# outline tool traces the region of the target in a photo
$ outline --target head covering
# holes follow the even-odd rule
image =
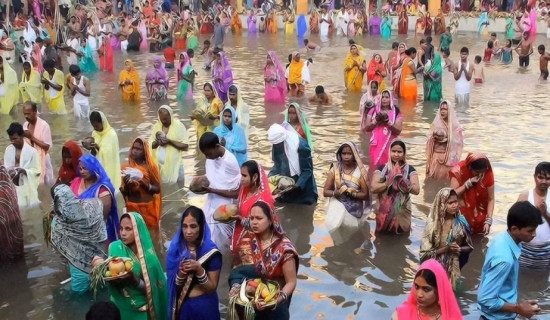
[[[117,241],[111,244],[109,248],[109,256],[126,257],[132,258],[135,262],[133,268],[134,274],[139,277],[145,282],[148,319],[168,319],[168,296],[166,278],[161,264],[156,254],[152,239],[145,223],[140,214],[135,212],[122,214],[121,219],[129,218],[132,224],[136,248],[137,252],[135,253],[121,241]],[[116,305],[124,306],[121,309],[124,318],[124,309],[133,309],[131,304],[132,300],[122,290],[111,290],[111,298]]]
[[[398,113],[393,94],[391,90],[386,89],[381,92],[380,93],[380,97],[377,102],[375,107],[374,110],[373,119],[376,114],[381,112],[382,108],[381,103],[382,99],[382,95],[385,93],[389,93],[390,103],[390,110],[387,112],[389,120],[389,124],[394,124],[397,118]]]
[[[68,140],[63,146],[63,149],[67,149],[70,154],[71,158],[71,163],[72,164],[68,165],[63,161],[58,174],[59,178],[59,182],[66,183],[70,183],[77,175],[77,171],[78,167],[79,159],[83,154],[82,150],[78,144],[78,143],[72,140]]]
[[[277,86],[283,93],[284,96],[286,96],[287,90],[287,86],[285,76],[285,71],[284,67],[277,56],[275,52],[276,51],[268,51],[268,55],[273,63],[273,64],[275,68],[277,81]],[[266,75],[268,71],[268,67],[267,62],[264,68],[264,76]]]
[[[92,134],[92,137],[97,140],[102,138],[107,135],[108,135],[110,130],[114,130],[110,125],[107,119],[105,114],[101,111],[96,109],[97,110],[95,110],[91,112],[96,112],[100,115],[102,124],[103,125],[103,129],[102,131],[98,131],[94,130]]]
[[[177,68],[177,79],[179,82],[182,78],[182,72],[186,70],[187,66],[191,65],[190,64],[190,60],[188,55],[187,52],[183,51],[185,52],[181,52],[179,56],[179,62]],[[182,55],[184,59],[184,63],[182,65]]]
[[[219,93],[227,94],[228,87],[233,83],[233,75],[231,67],[227,57],[223,51],[219,51],[218,53],[221,57],[221,63],[214,63],[212,69],[213,79],[221,79],[222,83],[215,81],[214,84],[216,90],[220,90]]]
[[[161,185],[160,175],[157,163],[155,159],[153,158],[151,149],[149,147],[147,141],[144,137],[140,136],[140,137],[135,138],[130,146],[129,153],[131,156],[134,144],[138,141],[142,143],[143,147],[144,157],[145,163],[151,175],[149,178],[152,184]],[[131,167],[135,167],[140,166],[132,157],[128,157],[128,163]],[[158,198],[160,203],[160,193],[153,196]]]
[[[19,209],[17,196],[16,187],[12,181],[12,177],[8,173],[8,169],[4,166],[0,164],[0,244],[2,248],[0,251],[0,263],[7,261],[12,261],[24,257],[24,245],[22,221]]]
[[[219,126],[212,131],[221,138],[225,138],[226,143],[224,147],[234,154],[238,161],[240,166],[246,159],[246,154],[248,145],[247,142],[247,138],[244,130],[241,125],[237,124],[237,113],[232,106],[226,106],[220,114],[220,122]],[[230,111],[232,119],[231,124],[231,128],[225,125],[224,120],[224,115],[225,111]],[[240,156],[244,153],[244,157]]]
[[[460,160],[462,152],[463,142],[463,133],[462,128],[457,118],[453,105],[448,100],[444,100],[440,104],[438,111],[431,125],[428,135],[427,154],[429,159],[433,154],[433,150],[434,142],[433,137],[436,132],[441,130],[445,132],[447,140],[446,158],[443,164],[451,167],[457,164]],[[447,121],[443,120],[441,116],[441,106],[446,103],[447,109]],[[426,170],[429,172],[430,161],[428,161]],[[436,56],[440,56],[437,53]]]
[[[164,80],[164,84],[166,88],[167,89],[168,89],[169,77],[167,71],[164,66],[164,62],[160,56],[156,56],[153,61],[153,63],[158,63],[160,67],[155,67],[153,66],[148,72],[146,76],[147,81],[148,80]]]
[[[308,80],[304,71],[306,64],[305,60],[301,58],[297,61],[295,60],[296,56],[300,55],[300,53],[296,51],[292,55],[292,59],[289,66],[288,81],[289,84],[300,84],[304,81],[308,82]]]
[[[191,259],[198,260],[212,250],[218,250],[211,238],[211,232],[203,212],[201,209],[192,206],[187,208],[181,216],[180,222],[177,231],[172,239],[168,250],[166,254],[166,270],[169,298],[169,310],[173,309],[178,296],[175,282],[181,261],[185,259]],[[185,213],[192,209],[199,213],[202,217],[203,224],[202,229],[202,237],[196,249],[196,256],[192,255],[187,246],[187,242],[184,237],[182,227]],[[190,214],[186,216],[191,216]]]
[[[299,146],[299,136],[295,132],[286,130],[284,127],[278,124],[273,124],[268,131],[268,140],[273,144],[285,143],[284,144],[285,153],[289,163],[289,167],[291,176],[300,175],[301,173],[298,150]]]
[[[111,208],[106,223],[108,238],[112,241],[119,238],[118,233],[119,229],[120,229],[118,216],[118,212],[115,194],[115,190],[107,174],[97,159],[97,158],[89,154],[81,156],[79,160],[91,175],[92,173],[97,178],[96,182],[83,192],[79,197],[82,199],[97,198],[101,187],[106,187],[110,192],[112,200]],[[77,176],[81,177],[79,168],[77,171]]]
[[[426,227],[425,234],[432,234],[434,239],[433,243],[440,244],[441,229],[443,225],[446,213],[447,203],[448,200],[451,195],[452,188],[447,187],[441,189],[437,194],[431,207],[428,217],[428,221]],[[457,218],[461,221],[465,228],[468,233],[470,233],[470,229],[468,224],[466,220],[462,214],[458,210],[457,214]],[[455,195],[457,193],[452,193]]]
[[[361,172],[361,179],[367,186],[369,185],[368,180],[368,171],[367,167],[363,163],[359,154],[359,151],[357,146],[354,142],[350,141],[343,143],[338,149],[336,153],[336,157],[338,162],[339,167],[343,161],[342,156],[341,154],[344,147],[347,146],[352,150],[353,158]]]
[[[299,104],[295,102],[290,103],[284,113],[284,121],[283,125],[287,130],[291,130],[297,133],[292,125],[291,126],[289,122],[288,111],[292,106],[295,109],[299,123],[303,130],[307,141],[310,148],[313,149],[312,137],[306,116],[304,112],[301,109]]]
[[[463,318],[447,274],[440,263],[432,258],[422,263],[416,275],[422,270],[429,270],[435,274],[437,285],[438,303],[441,309],[441,319],[450,320],[462,320]],[[414,284],[413,284],[407,301],[397,308],[398,318],[406,320],[409,319],[418,319],[417,299]]]
[[[90,273],[92,268],[91,265],[92,260],[95,256],[106,257],[104,242],[107,238],[106,228],[103,219],[103,206],[101,200],[96,198],[90,199],[78,199],[68,185],[60,184],[54,187],[53,195],[55,216],[52,223],[51,240],[52,246],[61,254],[76,268],[86,273]]]

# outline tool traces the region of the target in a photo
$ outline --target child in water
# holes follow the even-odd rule
[[[473,75],[475,84],[481,84],[483,83],[485,79],[484,74],[484,68],[482,64],[481,63],[482,59],[479,55],[475,57],[474,69],[474,73]]]
[[[494,44],[492,40],[489,40],[487,43],[487,47],[485,50],[483,60],[485,62],[490,62],[492,57],[494,53],[493,47],[494,49]]]
[[[513,59],[513,52],[512,43],[511,39],[507,39],[506,42],[505,46],[500,49],[499,52],[501,59],[502,63],[504,64],[508,64],[512,63]]]
[[[264,33],[266,29],[266,24],[265,19],[264,17],[260,17],[260,21],[258,25],[258,29],[260,33],[261,32]]]
[[[550,59],[550,53],[546,53],[545,50],[545,46],[541,44],[541,45],[538,46],[538,51],[540,55],[540,77],[539,79],[543,80],[547,80],[549,75],[548,67],[548,63]]]
[[[201,56],[206,55],[206,56],[203,68],[207,71],[210,70],[212,61],[213,61],[213,51],[211,48],[211,42],[208,40],[204,40],[203,45],[203,47],[200,53]]]
[[[309,102],[312,103],[323,105],[330,105],[332,102],[332,98],[326,92],[325,94],[324,87],[322,86],[317,86],[315,89],[315,94],[309,98]]]

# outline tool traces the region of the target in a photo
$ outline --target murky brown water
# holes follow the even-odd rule
[[[373,238],[372,249],[360,251],[361,239],[352,240],[347,244],[335,247],[324,225],[326,202],[321,196],[317,207],[287,206],[280,211],[284,226],[300,255],[299,281],[291,306],[292,319],[389,319],[394,309],[406,299],[417,266],[421,234],[429,207],[440,186],[428,185],[423,187],[419,196],[413,196],[413,230],[410,238]],[[511,66],[502,66],[495,63],[486,67],[487,83],[473,89],[471,107],[457,111],[465,131],[465,152],[476,150],[489,154],[496,178],[496,200],[494,233],[505,229],[505,216],[508,208],[522,190],[532,187],[533,168],[539,161],[548,160],[548,126],[545,119],[550,119],[550,105],[547,99],[548,85],[538,83],[538,53],[532,56],[530,71],[518,71],[516,60]],[[51,199],[43,202],[43,210],[23,211],[26,251],[25,262],[0,268],[0,319],[82,319],[92,301],[90,296],[76,297],[70,294],[70,286],[58,284],[68,277],[68,271],[57,254],[44,245],[41,220],[42,211],[49,210]],[[368,141],[359,132],[358,102],[360,95],[347,93],[344,89],[342,66],[347,48],[347,39],[338,38],[324,44],[321,51],[313,55],[314,63],[311,68],[313,84],[306,89],[311,95],[314,85],[321,84],[334,96],[334,106],[310,106],[303,100],[313,135],[315,150],[314,161],[317,184],[322,189],[325,174],[339,144],[347,140],[360,141],[362,153],[367,154]],[[266,138],[266,130],[270,124],[281,121],[283,106],[264,106],[262,72],[267,50],[276,50],[281,60],[298,47],[296,37],[282,34],[250,37],[245,34],[241,37],[227,36],[226,48],[236,79],[251,110],[251,127],[249,141],[249,158],[256,159],[269,168],[271,164],[269,143]],[[148,135],[156,116],[157,104],[149,104],[144,100],[138,105],[123,104],[117,91],[118,74],[99,73],[92,76],[92,106],[103,110],[119,135],[122,160],[126,159],[130,142],[138,135]],[[401,137],[409,144],[408,160],[416,167],[423,181],[425,160],[425,136],[437,107],[436,103],[420,103],[416,105],[399,104],[404,116],[404,129]],[[475,300],[487,240],[478,239],[469,263],[464,269],[465,280],[457,295],[467,319],[477,319]],[[55,168],[59,168],[62,143],[68,139],[82,139],[92,131],[88,123],[75,123],[72,114],[64,117],[53,116],[46,111],[41,115],[51,123],[54,143],[51,152]],[[163,233],[171,238],[176,229],[179,214],[188,204],[203,205],[204,198],[173,187],[164,187]],[[188,179],[204,171],[204,157],[195,153],[196,135],[188,116],[193,106],[176,104],[174,88],[169,100],[189,130],[191,139],[191,150],[185,154],[185,172]],[[520,297],[540,299],[544,309],[550,310],[548,273],[538,274],[522,274],[520,280]],[[461,46],[470,46],[471,56],[484,53],[485,41],[472,34],[461,34],[453,42],[452,58],[456,61]],[[386,56],[392,42],[375,37],[357,40],[366,47],[369,58],[375,50]],[[5,131],[11,121],[25,121],[20,110],[15,116],[0,116],[0,151],[9,143]],[[143,80],[151,61],[152,54],[130,55],[135,61]],[[447,72],[444,77],[444,98],[454,100],[454,81]],[[226,300],[227,285],[222,274],[219,291],[222,301]],[[410,36],[398,40],[414,46],[420,40]],[[198,85],[208,79],[208,74],[199,69]],[[120,67],[125,56],[118,53],[115,66]],[[193,60],[196,67],[202,66],[202,57]],[[320,43],[319,38],[311,37],[312,41]],[[72,99],[66,98],[67,103],[72,106]],[[171,70],[172,81],[176,77]]]

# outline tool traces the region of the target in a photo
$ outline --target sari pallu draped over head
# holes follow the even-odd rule
[[[385,86],[385,84],[384,77],[381,75],[376,73],[377,71],[381,73],[385,71],[385,67],[383,59],[381,55],[377,53],[375,53],[369,63],[367,71],[367,81],[369,85],[368,91],[370,91],[370,84],[372,81],[376,81],[379,85],[379,90],[384,90]],[[376,62],[376,56],[380,57],[380,62]]]
[[[211,238],[211,232],[203,212],[200,210],[203,216],[204,226],[201,231],[202,237],[196,249],[196,255],[190,252],[187,246],[187,243],[183,235],[182,224],[185,216],[182,214],[177,232],[171,242],[168,250],[166,254],[166,270],[168,293],[169,297],[168,304],[169,308],[168,310],[170,319],[175,320],[181,319],[179,314],[188,294],[192,289],[192,282],[196,275],[186,276],[183,287],[179,293],[176,283],[176,277],[178,274],[180,264],[183,260],[190,259],[200,261],[202,265],[216,255],[222,255]]]
[[[420,250],[420,260],[423,261],[430,259],[434,259],[441,263],[445,270],[451,282],[452,286],[456,289],[458,280],[461,274],[460,270],[467,259],[468,253],[455,254],[451,253],[445,253],[437,256],[437,250],[443,246],[450,245],[453,241],[460,246],[468,245],[473,248],[470,236],[470,228],[465,218],[459,211],[455,214],[451,228],[446,238],[442,240],[441,234],[445,220],[447,204],[448,199],[451,195],[456,195],[456,193],[451,193],[452,188],[443,188],[437,194],[429,213],[427,223],[425,228]]]
[[[309,125],[305,113],[301,109],[299,104],[293,101],[287,108],[284,113],[284,121],[283,125],[285,129],[293,131],[303,138],[307,141],[310,148],[313,153],[313,146],[312,137]],[[297,117],[301,127],[301,131],[296,131],[294,127],[290,124],[289,120],[288,111],[292,107],[296,110]]]
[[[471,163],[477,160],[484,159],[487,163],[487,170],[481,180],[469,189],[465,191],[460,200],[460,210],[466,218],[471,228],[473,233],[477,233],[482,232],[487,213],[489,198],[489,188],[494,186],[494,177],[491,165],[487,156],[481,153],[469,153],[465,160],[461,161],[450,170],[449,175],[451,179],[454,178],[458,180],[459,185],[463,185],[467,180],[474,177],[474,175],[470,168]]]
[[[38,103],[42,102],[43,94],[43,87],[41,81],[41,76],[36,70],[32,69],[32,63],[31,68],[30,75],[28,75],[23,71],[22,75],[22,79],[19,84],[19,88],[23,101],[32,101]]]
[[[236,121],[236,112],[234,108],[230,106],[226,106],[220,114],[220,125],[212,131],[220,138],[225,138],[225,148],[231,152],[236,158],[240,167],[247,159],[247,146],[248,148],[247,138],[244,130]],[[225,125],[223,117],[225,111],[230,111],[232,119],[231,122],[231,128]]]
[[[152,151],[152,155],[154,160],[159,164],[159,159],[160,153],[163,153],[164,163],[160,163],[159,166],[161,179],[163,183],[176,183],[180,177],[180,169],[183,165],[182,152],[171,145],[167,145],[163,147],[161,145]],[[158,114],[162,109],[169,113],[171,119],[171,123],[166,134],[168,139],[184,143],[188,143],[189,138],[188,137],[187,129],[180,120],[175,118],[172,109],[166,105],[162,105],[157,112],[157,122],[154,124],[149,142],[150,148],[156,139],[156,132],[163,132],[163,125]]]
[[[2,248],[0,251],[0,262],[11,261],[17,260],[24,257],[24,248],[23,227],[18,202],[16,187],[13,182],[11,177],[8,173],[8,169],[4,166],[0,164],[0,244]]]
[[[271,79],[267,81],[265,91],[265,101],[284,102],[285,98],[287,94],[287,85],[285,77],[285,70],[282,64],[274,51],[268,51],[268,55],[271,60],[273,64],[273,68],[270,68],[267,63],[264,67],[264,78]]]
[[[393,94],[388,90],[384,90],[380,95],[381,97],[385,92],[389,94],[390,100],[390,109],[387,113],[389,119],[388,123],[377,123],[372,132],[372,135],[370,139],[370,162],[373,169],[388,163],[389,157],[389,146],[392,141],[397,138],[397,135],[393,134],[390,128],[390,125],[394,124],[398,119],[402,117],[398,108],[394,105]],[[381,99],[378,99],[376,106],[369,111],[367,115],[370,115],[373,122],[376,123],[376,115],[382,112],[381,105]]]
[[[359,49],[357,45],[354,44],[350,46],[349,51],[346,56],[345,63],[344,67],[350,70],[344,71],[344,75],[346,84],[346,88],[351,91],[361,91],[363,80],[364,73],[359,69],[365,62],[364,57],[360,54]],[[358,50],[358,54],[354,56],[351,52],[352,47]]]
[[[150,320],[159,320],[168,319],[168,295],[166,283],[166,278],[160,262],[156,254],[149,232],[145,223],[141,216],[137,213],[133,212],[122,215],[121,219],[129,218],[132,224],[136,248],[137,252],[135,253],[120,240],[112,243],[109,248],[109,257],[125,257],[133,259],[132,271],[135,276],[143,280],[145,286],[145,290],[138,288],[134,285],[125,285],[122,290],[111,286],[110,289],[111,299],[117,306],[121,313],[122,319],[138,319],[142,319],[140,315],[147,311]]]
[[[360,116],[361,130],[366,134],[366,128],[368,124],[367,119],[368,111],[378,104],[381,98],[379,89],[377,89],[376,95],[373,96],[371,86],[375,81],[379,85],[375,80],[371,80],[368,84],[367,90],[361,97],[359,106]]]
[[[14,106],[18,104],[19,100],[18,79],[16,71],[14,70],[8,62],[4,60],[3,65],[3,82],[0,86],[0,88],[3,87],[4,94],[0,98],[0,114],[6,115],[10,113]],[[35,101],[39,103],[41,101]]]
[[[105,171],[99,162],[94,156],[88,154],[81,157],[79,160],[91,175],[95,175],[96,179],[96,182],[85,190],[78,197],[82,199],[99,198],[100,189],[103,187],[108,189],[112,200],[111,209],[108,214],[108,218],[105,222],[109,241],[114,241],[118,239],[119,235],[118,233],[120,228],[118,214],[117,204],[115,194],[115,190]],[[71,189],[75,195],[78,195],[80,185],[82,181],[80,170],[77,170],[77,176],[71,184]]]
[[[309,71],[306,65],[306,62],[303,58],[296,62],[295,57],[300,53],[295,51],[292,55],[292,60],[290,63],[288,70],[288,84],[296,84],[300,85],[304,82],[309,83],[310,79]]]
[[[431,101],[440,101],[442,97],[442,73],[443,75],[442,58],[439,53],[434,53],[434,59],[426,70],[424,77],[424,100]]]
[[[281,143],[284,143],[285,154],[287,158],[289,163],[289,167],[291,176],[299,176],[301,173],[299,157],[298,150],[300,142],[298,134],[293,131],[286,130],[283,126],[277,124],[273,124],[268,131],[268,139],[273,145]]]
[[[147,73],[146,77],[146,81],[161,82],[163,83],[146,83],[148,92],[151,94],[155,86],[164,86],[165,90],[168,91],[169,83],[169,77],[167,71],[164,66],[164,62],[163,62],[161,57],[157,56],[152,61],[160,66],[151,68]]]
[[[441,320],[462,320],[463,318],[456,298],[446,273],[440,263],[433,259],[430,259],[421,264],[419,269],[416,274],[425,269],[432,271],[436,277],[437,287],[438,303],[441,309]],[[416,290],[414,284],[413,284],[407,301],[397,308],[398,320],[417,320],[419,311],[418,308],[418,302],[416,296]]]
[[[402,42],[403,43],[399,43],[397,53],[392,61],[390,61],[390,69],[391,81],[393,88],[393,93],[398,94],[400,89],[401,76],[403,65],[399,66],[400,63],[404,54],[399,52],[399,48],[403,46],[403,51],[404,50],[408,49],[406,44]]]
[[[91,262],[95,256],[105,257],[107,234],[105,224],[103,220],[103,206],[101,200],[96,198],[90,199],[78,199],[69,186],[62,184],[55,186],[53,191],[54,201],[54,211],[55,215],[52,222],[51,239],[51,243],[54,248],[69,261],[70,264],[81,271],[89,274],[92,269]]]
[[[103,129],[101,132],[94,130],[92,133],[95,143],[100,147],[96,155],[97,160],[100,162],[112,183],[112,185],[118,188],[121,184],[120,161],[118,136],[114,128],[111,127],[104,113],[98,110],[92,111],[99,113],[102,121]]]
[[[122,169],[132,168],[137,169],[143,173],[143,177],[142,180],[144,183],[161,186],[161,182],[158,165],[152,155],[151,150],[146,139],[142,137],[137,137],[132,143],[129,150],[128,162],[122,166]],[[146,191],[144,186],[143,188],[139,182],[127,185],[124,181],[123,184],[124,188],[128,188],[132,191],[140,193],[140,197],[146,199],[153,198],[148,201],[137,203],[135,203],[126,199],[126,205],[127,211],[135,211],[141,214],[147,225],[151,227],[158,227],[160,223],[161,209],[161,193],[153,194]],[[138,141],[142,143],[144,156],[144,164],[138,164],[131,156],[133,151],[134,145]]]
[[[233,75],[232,71],[231,66],[224,52],[222,50],[218,53],[221,57],[221,61],[219,64],[216,60],[212,66],[212,81],[215,89],[220,99],[224,102],[228,101],[227,95],[229,86],[233,84]]]
[[[434,171],[435,169],[432,164],[434,155],[435,141],[434,134],[439,131],[445,132],[446,136],[446,146],[445,157],[442,162],[438,160],[439,165],[443,165],[449,167],[453,167],[460,161],[463,145],[463,130],[457,118],[454,108],[448,100],[444,100],[440,104],[438,111],[428,133],[428,139],[426,149],[426,154],[427,158],[426,165],[426,174],[428,175]],[[447,104],[447,121],[444,121],[441,116],[441,107],[443,104]]]
[[[191,100],[193,97],[193,87],[194,83],[191,83],[184,79],[183,76],[189,77],[193,71],[188,54],[185,52],[181,52],[179,58],[179,63],[177,69],[177,79],[178,83],[177,100]],[[182,57],[185,62],[182,65]]]
[[[361,192],[361,180],[367,186],[369,185],[368,180],[368,168],[362,163],[357,146],[353,142],[349,141],[340,146],[336,153],[337,162],[331,165],[334,171],[335,189],[342,195],[336,199],[343,204],[347,212],[357,218],[362,218],[364,201],[360,200],[354,199],[343,194],[346,192]],[[360,170],[360,178],[356,180],[354,176],[355,170],[349,175],[344,172],[341,153],[346,146],[352,150],[354,160],[358,169]]]
[[[122,93],[122,99],[125,101],[129,101],[131,100],[136,101],[140,99],[140,84],[139,73],[135,68],[133,62],[129,59],[125,59],[125,66],[127,62],[131,66],[129,71],[125,68],[120,72],[119,77],[119,82],[122,83],[128,80],[133,83],[126,85],[122,85],[121,89]]]
[[[261,165],[256,160],[249,160],[256,164],[259,173],[258,182],[258,189],[255,193],[251,194],[250,188],[244,187],[241,183],[238,196],[239,214],[242,219],[248,219],[252,206],[258,201],[262,201],[273,207],[275,202],[269,186],[269,180],[265,171]],[[240,220],[237,220],[232,241],[232,246],[234,253],[236,250],[238,241],[242,232],[244,231],[244,227]]]
[[[70,184],[73,179],[76,178],[78,168],[79,160],[83,153],[78,143],[72,140],[68,140],[70,141],[65,142],[62,149],[66,149],[70,154],[71,158],[71,164],[69,165],[62,161],[62,164],[59,170],[57,182],[68,184]]]

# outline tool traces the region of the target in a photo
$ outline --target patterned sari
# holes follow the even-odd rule
[[[109,286],[112,301],[114,302],[120,311],[122,319],[145,320],[159,320],[168,319],[168,295],[166,283],[166,278],[160,262],[156,254],[149,232],[143,219],[138,213],[133,212],[122,215],[121,219],[129,218],[133,227],[136,248],[137,252],[135,253],[126,245],[120,240],[113,242],[109,247],[109,257],[131,258],[133,262],[132,271],[134,276],[144,283],[144,290],[132,284],[117,287],[113,285]]]
[[[221,57],[221,61],[215,61],[212,66],[212,81],[218,97],[225,103],[228,99],[228,92],[229,86],[233,84],[233,75],[232,71],[231,66],[224,52],[222,51],[218,53]]]
[[[295,132],[308,142],[309,147],[313,150],[313,146],[312,137],[309,125],[305,113],[301,109],[298,103],[294,102],[287,107],[284,113],[284,121],[283,125],[287,130],[291,130]],[[297,131],[289,122],[288,112],[290,108],[294,108],[299,122],[300,127]]]
[[[148,72],[146,76],[146,84],[147,90],[149,94],[149,99],[155,101],[167,99],[169,81],[169,77],[162,60],[159,56],[154,58],[154,63],[153,67]]]
[[[21,217],[18,204],[16,188],[12,181],[12,177],[8,174],[8,170],[3,164],[0,168],[0,244],[2,248],[0,251],[0,262],[3,263],[9,261],[13,261],[24,258],[24,246],[23,229]]]
[[[385,90],[379,95],[381,96],[386,91],[390,96],[390,110],[386,111],[381,109],[381,99],[379,99],[375,107],[369,110],[368,114],[376,125],[372,132],[372,135],[370,139],[370,167],[374,169],[387,163],[389,158],[389,148],[391,141],[397,138],[397,135],[393,134],[389,126],[391,124],[393,124],[402,117],[398,108],[394,104],[393,96],[389,90]],[[389,119],[388,123],[376,123],[376,114],[383,112],[387,114]]]
[[[434,60],[429,67],[425,72],[424,77],[424,101],[440,101],[442,97],[442,76],[443,72],[441,55],[438,53],[434,53]]]
[[[445,220],[447,201],[451,195],[452,188],[443,188],[438,193],[434,201],[428,217],[428,221],[425,228],[420,249],[420,258],[421,262],[431,259],[435,259],[441,263],[446,271],[449,278],[454,289],[456,290],[461,273],[461,270],[469,254],[468,252],[463,260],[463,254],[446,253],[438,255],[437,250],[454,242],[461,247],[468,246],[473,249],[473,245],[470,236],[470,228],[464,216],[458,211],[454,216],[451,228],[447,234],[442,234]]]
[[[212,83],[207,83],[203,86],[209,86],[213,92],[214,98],[210,101],[203,95],[197,103],[196,108],[193,114],[195,118],[192,123],[195,125],[197,133],[197,141],[199,141],[202,135],[206,132],[210,132],[219,125],[219,116],[224,106],[223,102],[219,98],[214,86]],[[200,115],[200,118],[195,115]]]

